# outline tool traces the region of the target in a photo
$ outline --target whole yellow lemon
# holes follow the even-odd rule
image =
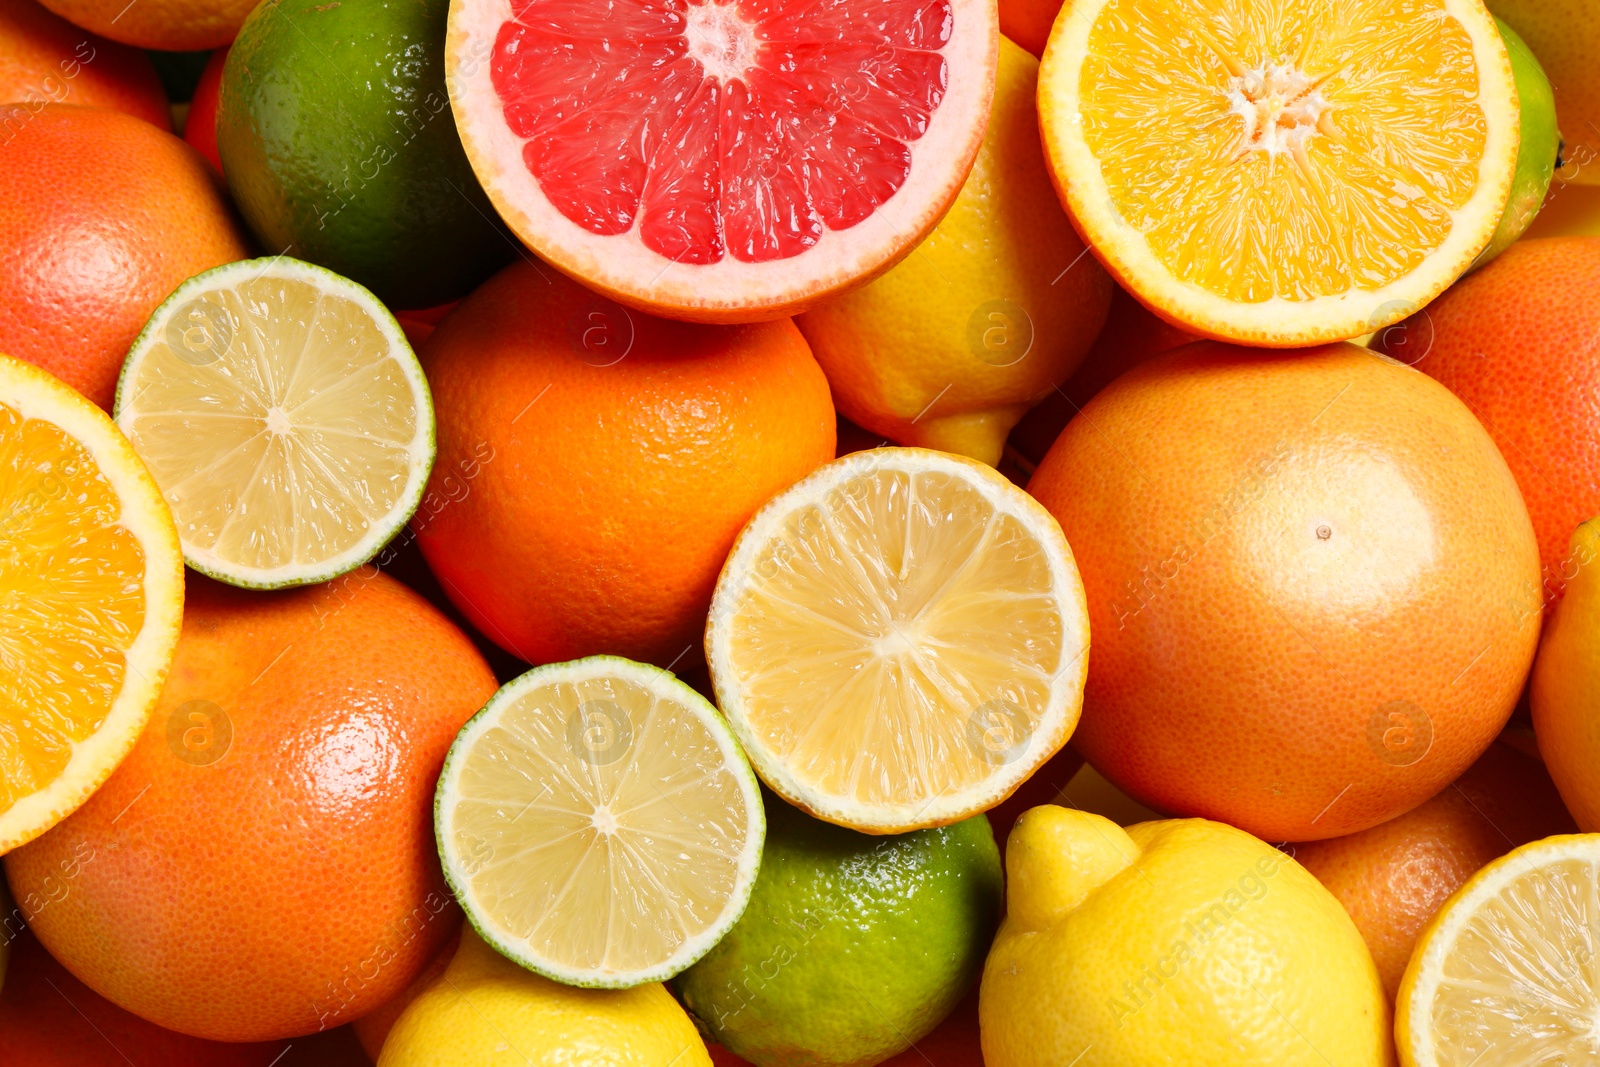
[[[982,1047],[986,1067],[1128,1067],[1180,1063],[1193,1067],[1376,1067],[1393,1063],[1389,1007],[1371,957],[1352,921],[1331,894],[1292,859],[1240,829],[1201,819],[1150,821],[1124,829],[1100,816],[1046,804],[1022,814],[1007,843],[1008,912],[986,963],[979,1000]]]
[[[404,1010],[387,1037],[378,1060],[379,1067],[661,1067],[711,1067],[710,1055],[689,1017],[659,982],[624,990],[593,990],[561,985],[519,967],[490,948],[467,926],[458,952],[445,971]]]
[[[824,302],[795,319],[828,378],[837,408],[855,423],[898,444],[934,448],[997,464],[1007,435],[1023,414],[1073,373],[1100,332],[1110,306],[1113,283],[1081,241],[1057,197],[1042,155],[1035,98],[1039,61],[1002,36],[993,104],[984,144],[957,200],[929,238],[898,265],[872,282]]]

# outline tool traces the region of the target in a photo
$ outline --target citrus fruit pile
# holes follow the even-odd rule
[[[1600,1062],[1600,20],[1583,0],[0,0],[0,523],[0,1067],[578,1067],[1513,1067]]]

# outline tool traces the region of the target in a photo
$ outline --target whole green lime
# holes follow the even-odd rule
[[[760,871],[746,912],[720,943],[674,981],[685,1006],[720,1044],[759,1067],[855,1067],[879,1063],[926,1035],[954,1008],[981,969],[1001,916],[1002,880],[998,851],[986,816],[980,815],[951,826],[892,836],[869,836],[813,819],[765,792],[768,832]]]
[[[471,170],[455,126],[443,73],[448,0],[267,0],[254,9],[233,44],[224,68],[218,108],[217,143],[228,185],[243,215],[267,252],[306,259],[362,283],[393,308],[423,309],[463,296],[507,260],[514,248]]]
[[[1561,149],[1552,87],[1540,63],[1520,36],[1503,21],[1495,19],[1508,51],[1520,103],[1520,146],[1509,199],[1493,237],[1474,263],[1474,268],[1482,266],[1497,256],[1525,232],[1539,212],[1547,193]]]

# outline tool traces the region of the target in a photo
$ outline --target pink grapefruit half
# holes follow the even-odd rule
[[[750,321],[794,314],[821,297],[869,278],[893,265],[934,227],[961,189],[983,137],[999,44],[994,0],[451,0],[447,49],[448,84],[457,124],[476,173],[503,218],[536,253],[591,287],[652,313],[704,321]]]

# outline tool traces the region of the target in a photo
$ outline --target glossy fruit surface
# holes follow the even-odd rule
[[[1071,0],[1056,22],[1040,68],[1040,119],[1045,151],[1059,191],[1078,226],[1112,274],[1157,312],[1192,333],[1255,345],[1293,348],[1358,336],[1399,320],[1447,288],[1487,246],[1507,203],[1521,133],[1512,67],[1494,22],[1481,4],[1432,0],[1401,6],[1370,0],[1353,7],[1286,0],[1257,0],[1237,6],[1192,4],[1191,0]]]
[[[0,124],[15,130],[0,147],[0,183],[8,192],[0,206],[0,245],[21,251],[0,261],[0,351],[40,366],[109,410],[122,358],[152,312],[183,280],[208,268],[247,256],[245,243],[201,159],[175,136],[127,114],[50,104],[36,110],[18,106],[0,107]]]
[[[475,171],[503,219],[542,259],[625,304],[658,314],[701,321],[753,321],[793,314],[817,299],[872,277],[910,252],[950,206],[972,166],[989,113],[998,38],[994,0],[825,0],[800,7],[757,0],[619,6],[600,0],[538,0],[513,7],[491,0],[455,0],[446,55],[450,96]]]
[[[1600,330],[1600,306],[1591,295],[1600,288],[1600,236],[1521,241],[1493,263],[1465,279],[1417,315],[1375,336],[1373,346],[1441,381],[1468,406],[1493,437],[1517,481],[1534,525],[1544,570],[1545,602],[1552,602],[1575,569],[1566,552],[1574,528],[1600,513],[1600,414],[1590,399],[1600,387],[1600,353],[1590,343]]]
[[[1547,773],[1537,760],[1496,742],[1457,780],[1435,797],[1399,817],[1349,836],[1291,846],[1293,856],[1326,886],[1350,914],[1373,955],[1387,996],[1394,998],[1419,933],[1441,904],[1482,866],[1520,845],[1554,834],[1571,833],[1576,829]]]
[[[1475,262],[1474,269],[1491,261],[1525,233],[1545,202],[1562,146],[1561,135],[1558,131],[1553,92],[1549,79],[1526,43],[1502,19],[1495,21],[1506,45],[1516,83],[1520,112],[1520,139],[1516,167],[1506,207],[1491,241]]]
[[[1117,1067],[1137,1063],[1182,1063],[1206,1067],[1250,1063],[1289,1067],[1379,1067],[1393,1063],[1388,1006],[1366,946],[1337,901],[1293,860],[1237,828],[1200,819],[1147,822],[1124,829],[1100,817],[1047,804],[1022,815],[1007,853],[1007,914],[984,969],[980,1000],[983,1053],[986,1067]]]
[[[1539,629],[1537,552],[1525,508],[1504,460],[1466,406],[1423,374],[1346,343],[1282,356],[1203,342],[1167,353],[1115,381],[1067,425],[1028,488],[1060,520],[1085,580],[1094,637],[1084,711],[1073,745],[1106,777],[1140,801],[1165,811],[1225,820],[1273,841],[1341,836],[1395,817],[1439,791],[1476,759],[1505,724],[1526,678]]]
[[[184,577],[172,515],[140,459],[105,414],[60,382],[30,365],[0,355],[0,595],[5,608],[0,630],[0,855],[40,835],[90,798],[132,749],[161,692],[177,644],[184,599]]]
[[[623,990],[580,989],[562,985],[522,969],[490,949],[469,928],[462,932],[462,946],[441,977],[411,1003],[396,1022],[377,1062],[379,1067],[499,1067],[516,1063],[563,1065],[611,1064],[646,1067],[712,1067],[705,1046],[687,1015],[659,983]]]
[[[877,1063],[921,1040],[957,1005],[976,976],[1000,915],[1001,870],[991,831],[982,815],[951,826],[880,839],[819,822],[768,794],[769,842],[749,908],[723,941],[673,983],[688,1009],[726,1049],[757,1063],[815,1067],[849,1067]]]
[[[122,111],[152,123],[163,130],[171,128],[167,96],[148,57],[136,49],[85,32],[32,0],[5,0],[0,5],[0,103],[27,103],[35,108],[47,102]]]
[[[1591,770],[1600,756],[1600,728],[1592,711],[1600,694],[1600,576],[1600,529],[1587,520],[1575,530],[1566,558],[1570,563],[1571,577],[1546,626],[1529,691],[1535,733],[1550,774],[1580,828],[1590,833],[1600,828],[1600,786]]]
[[[694,662],[717,573],[740,529],[763,502],[834,456],[835,418],[825,379],[798,331],[787,321],[720,329],[670,322],[623,309],[544,267],[518,261],[476,292],[443,322],[420,353],[435,397],[439,447],[434,474],[415,524],[422,550],[450,597],[483,634],[536,665],[605,652],[666,666],[685,657]]]
[[[828,377],[837,407],[851,420],[900,444],[946,450],[997,466],[1007,433],[1024,412],[1070,375],[1102,327],[1113,287],[1105,273],[1086,251],[1054,194],[1039,146],[1035,97],[1038,62],[1002,37],[993,108],[985,140],[961,194],[918,252],[870,283],[824,301],[796,319]]]
[[[420,597],[382,574],[363,569],[337,582],[286,593],[243,592],[193,577],[179,652],[156,714],[120,772],[57,831],[6,857],[6,872],[39,939],[91,987],[127,1010],[172,1029],[218,1040],[263,1040],[311,1033],[356,1018],[401,992],[460,921],[442,878],[431,831],[432,783],[454,734],[496,688],[491,673],[466,637]],[[66,896],[50,901],[48,882],[76,858],[80,867]],[[182,939],[164,934],[179,925],[189,931]]]
[[[229,44],[256,3],[251,0],[144,0],[133,6],[122,0],[48,0],[45,6],[72,23],[117,41],[147,49],[181,52],[215,48]]]
[[[207,61],[193,94],[182,132],[185,141],[195,148],[217,172],[221,174],[221,162],[217,147],[216,129],[221,80],[228,51],[226,47],[213,52]]]
[[[222,78],[216,126],[217,146],[230,191],[265,252],[290,255],[323,266],[366,286],[393,308],[426,308],[463,296],[517,252],[478,185],[462,150],[445,89],[442,59],[448,0],[379,0],[363,4],[275,0],[258,6],[229,51]]]

